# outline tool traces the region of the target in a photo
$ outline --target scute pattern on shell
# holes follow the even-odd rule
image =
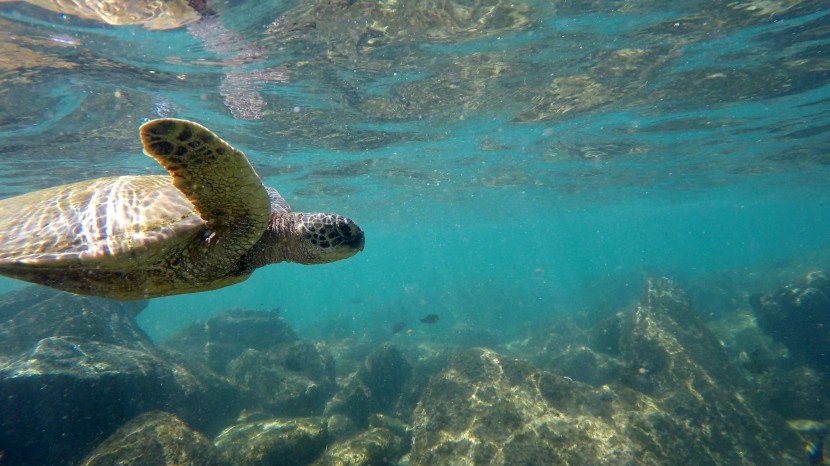
[[[123,176],[95,179],[51,188],[0,201],[0,261],[15,261],[30,263],[94,261],[117,257],[130,251],[137,252],[149,245],[174,238],[179,234],[204,225],[192,205],[171,183],[168,176]]]

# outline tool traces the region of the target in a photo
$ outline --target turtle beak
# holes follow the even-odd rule
[[[349,234],[344,236],[345,240],[344,243],[348,245],[350,248],[354,249],[358,252],[363,251],[365,242],[364,232],[352,221],[348,219],[348,224]]]

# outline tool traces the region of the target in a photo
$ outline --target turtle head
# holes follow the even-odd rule
[[[286,261],[303,264],[318,264],[332,262],[348,258],[364,249],[364,233],[352,220],[336,214],[316,213],[272,212],[267,231],[244,259],[243,270],[249,271],[267,264]]]
[[[364,233],[355,222],[341,215],[325,213],[300,213],[294,214],[297,218],[294,228],[296,232],[295,240],[297,255],[287,259],[293,262],[308,264],[326,263],[348,258],[363,250],[364,246]]]

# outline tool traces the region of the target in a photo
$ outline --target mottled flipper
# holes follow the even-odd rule
[[[261,236],[265,229],[270,215],[271,203],[267,190],[243,153],[235,149],[203,126],[186,120],[170,119],[157,119],[141,125],[140,133],[145,153],[156,159],[173,176],[173,184],[191,201],[202,218],[217,235],[215,239],[221,248],[241,254],[248,250]]]

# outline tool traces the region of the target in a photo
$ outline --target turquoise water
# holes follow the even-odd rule
[[[177,442],[198,430],[215,454],[251,453],[259,435],[228,441],[224,433],[264,419],[274,426],[300,414],[320,428],[319,446],[292,446],[316,465],[335,463],[348,441],[373,433],[378,422],[392,440],[380,441],[372,464],[503,464],[549,464],[561,453],[561,464],[737,464],[820,464],[830,416],[827,338],[830,274],[830,239],[830,6],[819,0],[634,1],[366,0],[0,1],[0,199],[95,177],[167,173],[142,151],[138,127],[153,119],[169,117],[197,121],[246,154],[265,184],[277,188],[297,212],[336,212],[354,219],[365,232],[365,250],[347,260],[321,265],[276,264],[259,269],[245,282],[214,291],[151,299],[136,319],[155,344],[134,327],[135,306],[25,289],[26,282],[0,278],[0,464],[77,464],[120,427],[136,439],[148,433],[125,422],[159,408],[174,414],[194,430],[150,431],[152,449],[122,438],[123,453],[136,460],[158,454],[155,440]]]
[[[786,277],[826,264],[830,247],[830,139],[828,27],[830,12],[822,2],[548,2],[502,3],[490,13],[468,10],[451,21],[415,1],[396,6],[372,1],[316,9],[314,2],[240,1],[211,2],[208,19],[161,30],[135,25],[108,25],[99,19],[47,10],[21,2],[3,3],[0,12],[0,195],[9,196],[66,182],[114,174],[164,173],[153,160],[142,155],[136,129],[147,119],[173,117],[197,120],[246,153],[266,184],[278,188],[297,211],[335,211],[355,219],[366,232],[366,251],[344,262],[315,266],[280,264],[260,269],[245,283],[217,291],[152,300],[139,321],[153,338],[166,339],[188,323],[230,308],[275,309],[301,331],[312,332],[336,318],[357,334],[378,332],[398,321],[437,312],[449,326],[460,323],[514,332],[559,313],[630,306],[639,295],[645,276],[666,275],[695,292],[722,281],[724,276],[738,277],[734,296],[769,290]],[[732,300],[701,302],[713,313],[732,311]],[[2,279],[3,290],[23,285]]]

